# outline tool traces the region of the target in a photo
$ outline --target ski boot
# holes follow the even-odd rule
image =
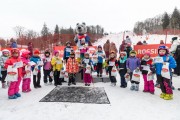
[[[19,93],[15,93],[16,98],[17,97],[21,97],[21,94]]]
[[[15,95],[11,95],[13,96],[8,96],[9,99],[17,99],[17,96]]]
[[[97,77],[100,77],[99,73],[98,75],[97,73]]]
[[[161,93],[160,96],[160,98],[164,98],[166,94],[167,93]]]
[[[101,73],[99,77],[103,78],[102,77],[102,75]]]
[[[135,90],[135,85],[136,84],[132,83],[130,89],[130,90],[134,91],[132,90]]]
[[[7,87],[6,83],[2,83],[2,88],[4,89],[8,88]]]
[[[139,85],[137,84],[135,84],[135,89],[133,90],[138,91],[139,91]]]
[[[172,100],[173,98],[173,94],[167,94],[164,96],[164,100]]]

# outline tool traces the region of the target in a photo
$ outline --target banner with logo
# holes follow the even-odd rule
[[[67,46],[56,46],[55,45],[54,50],[58,50],[60,54],[60,57],[63,57],[64,53],[64,48]],[[98,46],[88,46],[88,50],[90,54],[92,54],[96,51],[97,47]],[[74,51],[78,50],[77,49],[77,46],[72,46]]]
[[[151,57],[156,57],[158,54],[158,50],[159,46],[163,45],[161,44],[149,44],[147,45],[134,45],[134,49],[137,53],[137,57],[141,58],[142,56],[143,58],[143,54],[147,51],[149,51],[151,53]],[[171,44],[166,44],[167,47],[170,48]]]

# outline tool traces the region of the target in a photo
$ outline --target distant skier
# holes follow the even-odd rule
[[[132,42],[129,36],[126,36],[125,43],[125,44],[129,44],[128,43],[132,44]]]
[[[107,40],[103,47],[104,50],[106,55],[106,58],[109,58],[110,45],[110,41],[108,40]]]

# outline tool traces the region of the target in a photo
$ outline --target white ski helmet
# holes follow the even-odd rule
[[[10,51],[7,49],[3,49],[2,51],[2,55],[3,54],[8,52],[10,55]]]

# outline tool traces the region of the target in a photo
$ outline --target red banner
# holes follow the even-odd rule
[[[162,45],[163,44],[150,44],[148,45],[134,45],[134,49],[137,53],[137,57],[141,58],[146,51],[149,51],[151,53],[151,57],[156,57],[158,54],[158,47]],[[167,47],[170,48],[171,44],[166,44]]]
[[[60,57],[63,57],[64,53],[64,50],[65,46],[56,46],[55,45],[54,50],[58,50],[60,54]],[[91,54],[95,52],[97,48],[97,46],[90,46],[89,45],[88,50],[90,53]],[[77,50],[77,46],[72,46],[75,52]]]

